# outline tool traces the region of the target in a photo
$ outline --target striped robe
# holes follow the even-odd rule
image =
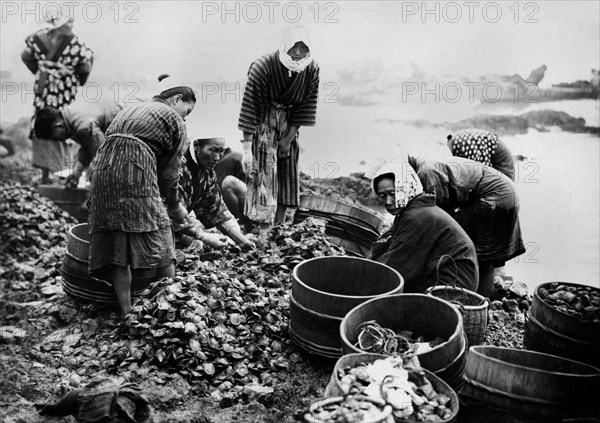
[[[289,158],[277,159],[277,142],[286,135],[289,126],[314,126],[316,122],[316,115],[319,79],[319,67],[314,61],[301,73],[290,72],[279,62],[278,51],[263,56],[252,63],[248,72],[248,81],[245,87],[238,126],[241,131],[253,133],[253,153],[258,169],[257,175],[248,179],[248,191],[246,199],[246,215],[251,219],[263,222],[272,222],[278,203],[287,206],[297,206],[299,200],[298,149],[297,137],[292,143]]]
[[[179,169],[186,139],[186,132],[184,120],[163,100],[153,99],[152,101],[133,105],[121,111],[115,118],[106,133],[106,140],[98,150],[92,165],[89,206],[89,233],[112,230],[137,233],[155,231],[170,225],[170,220],[161,197],[166,197],[179,180]]]

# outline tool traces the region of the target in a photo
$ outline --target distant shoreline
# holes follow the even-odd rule
[[[453,131],[471,127],[485,130],[496,133],[499,135],[509,135],[526,134],[530,128],[535,129],[541,132],[549,132],[552,128],[557,127],[565,132],[580,133],[587,133],[600,135],[600,128],[593,126],[587,126],[585,119],[573,117],[564,111],[546,110],[533,111],[517,115],[490,115],[482,114],[455,122],[434,123],[423,119],[411,120],[379,119],[378,122],[401,123],[421,128],[446,128]]]

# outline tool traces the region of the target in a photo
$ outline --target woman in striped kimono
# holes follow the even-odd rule
[[[273,223],[284,223],[287,207],[296,207],[299,201],[298,130],[300,126],[315,126],[319,79],[319,67],[310,54],[311,44],[308,32],[302,26],[292,26],[288,31],[278,51],[266,54],[253,62],[248,72],[248,81],[245,87],[238,127],[243,133],[243,155],[242,162],[247,178],[247,191],[245,209],[245,216],[260,223],[263,236]]]
[[[193,110],[196,101],[194,90],[163,74],[160,78],[158,93],[151,101],[132,105],[119,113],[106,131],[106,140],[98,150],[92,165],[89,206],[90,258],[90,273],[101,278],[111,280],[123,314],[131,311],[131,269],[156,268],[158,277],[173,277],[175,253],[171,222],[183,222],[187,217],[187,212],[180,204],[176,192],[181,160],[186,140],[185,117]]]

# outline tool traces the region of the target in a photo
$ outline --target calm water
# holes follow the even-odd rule
[[[513,152],[532,158],[519,163],[517,187],[521,202],[521,225],[527,253],[506,265],[506,272],[534,286],[547,281],[570,281],[600,287],[600,211],[599,140],[597,136],[563,133],[541,133],[531,132],[526,135],[506,139]]]
[[[507,263],[505,272],[533,287],[548,281],[570,281],[600,287],[600,138],[594,135],[565,133],[554,131],[541,133],[531,129],[527,134],[503,138],[514,153],[528,157],[518,164],[518,176],[516,185],[521,204],[521,226],[527,251],[524,255]],[[430,156],[448,154],[445,145],[446,129],[422,129],[405,125],[397,120],[398,106],[383,107],[353,108],[325,105],[320,110],[318,127],[304,131],[312,136],[301,139],[305,151],[300,161],[307,173],[324,177],[360,170],[369,171],[402,152]],[[584,117],[590,126],[600,126],[599,102],[585,100],[532,105],[518,110],[497,110],[498,114],[518,113],[545,108],[564,111],[576,117]],[[403,119],[424,118],[431,121],[442,122],[462,119],[480,111],[463,107],[449,111],[439,107],[434,114],[426,114],[424,105],[416,108],[404,107]]]

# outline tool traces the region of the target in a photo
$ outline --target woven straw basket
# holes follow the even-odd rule
[[[484,342],[487,328],[489,303],[488,299],[475,292],[469,290],[455,285],[443,285],[439,286],[437,284],[427,289],[425,293],[449,302],[458,309],[463,317],[463,325],[469,346],[479,345]],[[439,277],[439,265],[444,258],[449,258],[453,263],[455,267],[456,275],[458,275],[454,261],[449,255],[443,255],[438,262],[437,268]]]

